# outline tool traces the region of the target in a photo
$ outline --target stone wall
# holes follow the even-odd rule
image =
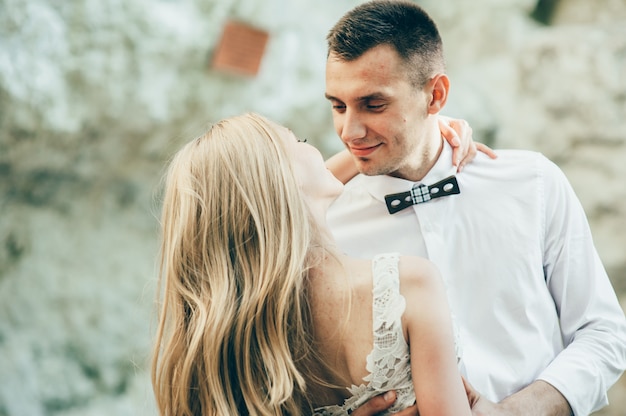
[[[324,98],[325,33],[341,14],[361,1],[249,0],[0,0],[0,416],[154,415],[147,366],[153,324],[159,182],[164,164],[173,151],[218,119],[245,111],[257,111],[288,125],[300,136],[307,137],[327,154],[341,147],[332,129],[329,107]],[[618,181],[625,176],[626,132],[626,0],[480,0],[475,2],[423,0],[423,4],[439,24],[446,47],[453,91],[445,114],[470,120],[477,139],[497,147],[522,147],[542,151],[564,168],[588,213],[598,249],[622,298],[626,292],[626,187]],[[232,18],[250,23],[271,33],[266,53],[257,77],[243,77],[211,70],[208,65],[225,21]],[[600,414],[621,416],[626,404],[624,380],[611,390],[612,405]]]

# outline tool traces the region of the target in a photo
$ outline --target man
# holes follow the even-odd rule
[[[459,331],[464,376],[469,380],[468,391],[475,415],[587,415],[607,404],[607,389],[620,377],[626,365],[626,319],[595,249],[583,209],[562,172],[541,154],[524,151],[500,151],[495,161],[481,153],[454,178],[449,146],[442,140],[436,117],[445,105],[450,85],[445,71],[441,40],[435,24],[421,8],[408,1],[377,0],[360,5],[347,13],[329,32],[326,74],[326,96],[332,105],[334,127],[362,174],[351,180],[329,213],[329,223],[341,247],[350,255],[369,257],[382,250],[427,257],[439,267],[446,282],[452,311]]]

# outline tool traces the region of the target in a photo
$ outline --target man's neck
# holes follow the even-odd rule
[[[402,167],[395,172],[390,173],[389,175],[415,182],[421,181],[435,165],[441,155],[443,148],[443,138],[439,129],[432,134],[436,134],[438,136],[432,138],[428,141],[429,145],[423,148],[416,149],[417,152],[421,152],[421,154],[414,154],[405,159],[407,161],[406,166]]]

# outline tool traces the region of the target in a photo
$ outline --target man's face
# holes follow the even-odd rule
[[[341,61],[332,54],[328,57],[326,69],[326,97],[331,102],[335,130],[347,148],[351,153],[360,172],[369,175],[389,174],[410,179],[431,155],[433,143],[428,143],[430,134],[426,128],[429,97],[424,91],[411,85],[405,68],[397,52],[391,46],[381,45],[371,49],[354,61]]]

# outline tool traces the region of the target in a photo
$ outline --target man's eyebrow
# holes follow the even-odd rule
[[[380,92],[376,92],[374,93],[362,96],[357,98],[356,101],[382,100],[385,100],[390,98],[386,95]],[[329,100],[342,101],[335,97],[330,95],[327,93],[325,93],[325,98]]]
[[[371,94],[359,97],[357,100],[360,101],[379,100],[384,100],[389,98],[388,96],[380,92],[376,92]]]

